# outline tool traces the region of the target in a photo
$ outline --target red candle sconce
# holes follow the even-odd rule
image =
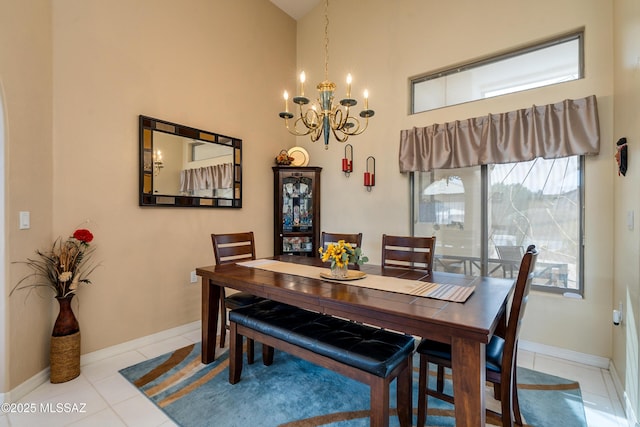
[[[364,185],[367,189],[367,191],[371,191],[371,187],[375,186],[375,159],[372,155],[366,158],[366,170],[364,174]]]
[[[350,173],[353,172],[353,148],[351,144],[346,144],[344,151],[344,157],[342,160],[342,170],[345,174],[345,176],[349,177]]]

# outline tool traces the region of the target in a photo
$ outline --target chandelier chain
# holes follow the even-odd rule
[[[324,63],[325,78],[328,82],[328,69],[329,47],[329,40],[328,29],[329,23],[328,12],[329,0],[326,0],[325,5],[325,30],[324,35],[325,47],[324,45],[325,51],[325,65]]]

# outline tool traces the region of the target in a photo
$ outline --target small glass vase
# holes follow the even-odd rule
[[[348,274],[348,266],[349,265],[345,264],[341,267],[335,265],[331,267],[331,276],[334,278],[339,279],[343,279],[347,278]]]

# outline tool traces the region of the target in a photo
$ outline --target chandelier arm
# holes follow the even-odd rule
[[[304,125],[306,127],[311,130],[314,130],[321,126],[319,124],[321,121],[321,117],[316,110],[311,108],[306,110],[303,115],[302,108],[300,114],[300,119]]]
[[[310,137],[312,142],[317,142],[322,135],[322,131],[323,129],[322,127],[318,127],[312,131],[310,131],[311,135]]]
[[[309,135],[312,131],[312,129],[308,129],[304,132],[298,131],[297,127],[297,123],[301,120],[299,118],[294,121],[293,127],[289,125],[288,119],[285,119],[285,126],[289,133],[296,136],[304,136]]]
[[[354,130],[347,133],[351,136],[354,136],[362,134],[367,128],[368,126],[368,119],[365,120],[364,124],[365,125],[361,127],[361,125],[360,121],[354,118],[357,122],[357,124]]]
[[[347,141],[350,134],[347,133],[342,130],[334,129],[332,127],[332,132],[334,136],[338,142],[345,142]],[[340,134],[342,135],[344,136],[340,136]]]
[[[335,131],[335,129],[342,130],[347,121],[348,117],[348,110],[347,113],[337,106],[333,109],[331,117],[333,118],[332,123],[332,127]]]

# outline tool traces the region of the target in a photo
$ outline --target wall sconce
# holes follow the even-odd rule
[[[364,185],[367,189],[367,191],[371,191],[371,187],[375,186],[375,159],[372,155],[366,158],[366,170],[364,174]]]
[[[353,172],[353,148],[351,144],[346,144],[344,151],[345,152],[344,157],[342,160],[342,172],[344,172],[346,177],[349,177],[350,173]]]
[[[162,158],[162,154],[160,150],[156,150],[153,155],[153,162],[154,176],[157,176],[160,172],[160,171],[164,166],[164,164]]]

